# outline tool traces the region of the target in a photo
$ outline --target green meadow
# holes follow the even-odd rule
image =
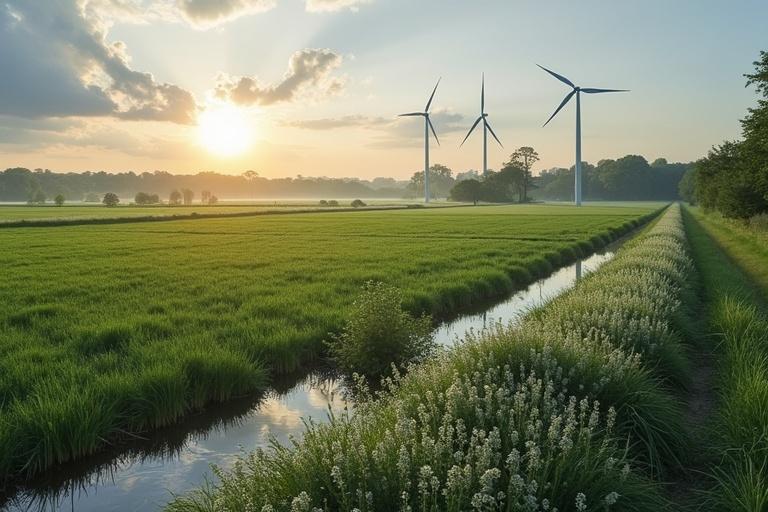
[[[325,337],[339,329],[354,298],[366,280],[380,280],[402,289],[408,311],[443,317],[473,303],[508,292],[622,235],[657,212],[659,204],[635,206],[507,206],[299,214],[54,227],[8,227],[0,230],[2,280],[0,284],[0,474],[8,476],[32,475],[50,466],[92,453],[112,441],[177,421],[186,414],[209,403],[265,389],[271,377],[305,367],[321,356]]]

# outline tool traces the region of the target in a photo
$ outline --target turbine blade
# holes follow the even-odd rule
[[[499,139],[494,132],[490,125],[483,117],[484,121],[485,127],[489,130],[493,137],[502,148],[503,148],[503,144],[501,143]]]
[[[484,72],[482,75],[481,98],[481,114],[485,113],[484,112]]]
[[[587,93],[591,94],[598,93],[619,92],[629,92],[629,90],[606,89],[592,88],[582,88],[581,91]]]
[[[439,78],[428,101],[425,108],[425,112],[429,112],[431,104],[435,95],[437,89],[441,80],[441,78]]]
[[[576,87],[569,79],[550,70],[538,64],[536,65],[553,76],[562,82],[574,88]]]
[[[470,129],[465,138],[460,145],[460,148],[464,144],[471,134],[475,128],[483,118],[482,116],[477,119]]]
[[[400,114],[399,117],[419,116],[424,116],[425,114],[421,112],[414,112],[410,113]]]
[[[441,144],[437,135],[434,127],[429,116],[426,116],[426,120],[439,146]]]
[[[543,126],[546,126],[557,114],[567,103],[576,93],[577,92],[575,89],[569,93],[550,117],[544,124]]]

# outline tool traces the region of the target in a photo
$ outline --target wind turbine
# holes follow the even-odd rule
[[[581,206],[582,198],[582,180],[581,157],[581,126],[580,103],[580,93],[595,94],[599,93],[622,92],[629,92],[627,90],[589,88],[584,88],[577,86],[567,78],[537,64],[542,69],[560,81],[571,87],[572,91],[568,94],[550,117],[544,124],[545,127],[568,102],[575,94],[576,98],[576,153],[575,176],[575,202],[576,206]]]
[[[440,145],[439,140],[436,134],[434,127],[431,122],[429,110],[437,89],[441,79],[438,80],[428,101],[423,112],[415,112],[402,114],[398,117],[411,117],[422,116],[425,120],[425,157],[424,180],[425,203],[429,203],[430,198],[429,189],[429,136],[430,128],[439,146]]]
[[[488,115],[485,111],[484,106],[484,73],[482,77],[481,98],[481,104],[480,115],[470,129],[465,138],[461,143],[460,148],[464,144],[478,124],[482,121],[483,123],[483,177],[486,177],[488,169],[487,162],[487,133],[489,131],[498,144],[503,148],[502,144],[492,129],[487,120]]]

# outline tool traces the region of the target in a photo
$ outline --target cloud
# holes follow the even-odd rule
[[[346,9],[357,11],[361,5],[368,3],[372,0],[306,0],[306,10],[310,12],[331,12]]]
[[[294,101],[299,95],[306,93],[318,97],[330,96],[340,92],[344,84],[343,79],[331,75],[333,70],[339,67],[343,58],[329,49],[305,49],[296,52],[290,57],[287,71],[281,81],[275,84],[261,85],[256,77],[232,77],[225,75],[219,77],[215,92],[216,96],[240,105],[269,105],[277,103]]]
[[[305,120],[299,120],[282,123],[283,126],[312,130],[327,130],[354,127],[372,128],[390,124],[394,121],[381,117],[373,117],[358,115],[351,115],[338,118],[325,118]]]
[[[151,74],[130,69],[126,46],[119,42],[110,44],[105,40],[109,24],[105,17],[105,2],[72,1],[50,2],[31,2],[20,0],[11,0],[0,6],[0,68],[4,78],[0,82],[0,114],[24,117],[111,116],[127,119],[166,121],[183,124],[193,123],[197,112],[197,105],[191,93],[175,85],[156,82]],[[131,1],[108,3],[112,7],[130,11]]]
[[[275,0],[177,0],[177,7],[184,18],[193,25],[199,28],[206,28],[230,21],[243,16],[268,11],[276,6]]]

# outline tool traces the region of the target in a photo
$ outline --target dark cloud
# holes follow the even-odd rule
[[[305,92],[312,86],[311,93],[316,96],[326,96],[338,93],[343,87],[343,81],[339,78],[331,76],[331,72],[341,64],[342,60],[341,56],[328,49],[306,49],[296,52],[290,57],[287,71],[282,80],[276,84],[266,85],[261,85],[255,77],[232,77],[224,76],[220,77],[216,89],[216,96],[241,105],[267,105],[294,100],[300,93]]]
[[[108,44],[105,39],[107,26],[96,13],[101,12],[87,1],[34,2],[21,0],[11,0],[0,8],[0,71],[4,77],[0,82],[0,113],[25,117],[95,116],[113,116],[128,119],[168,121],[185,124],[193,123],[198,108],[192,94],[172,84],[157,83],[151,74],[133,70],[128,66],[125,47],[122,43]]]

